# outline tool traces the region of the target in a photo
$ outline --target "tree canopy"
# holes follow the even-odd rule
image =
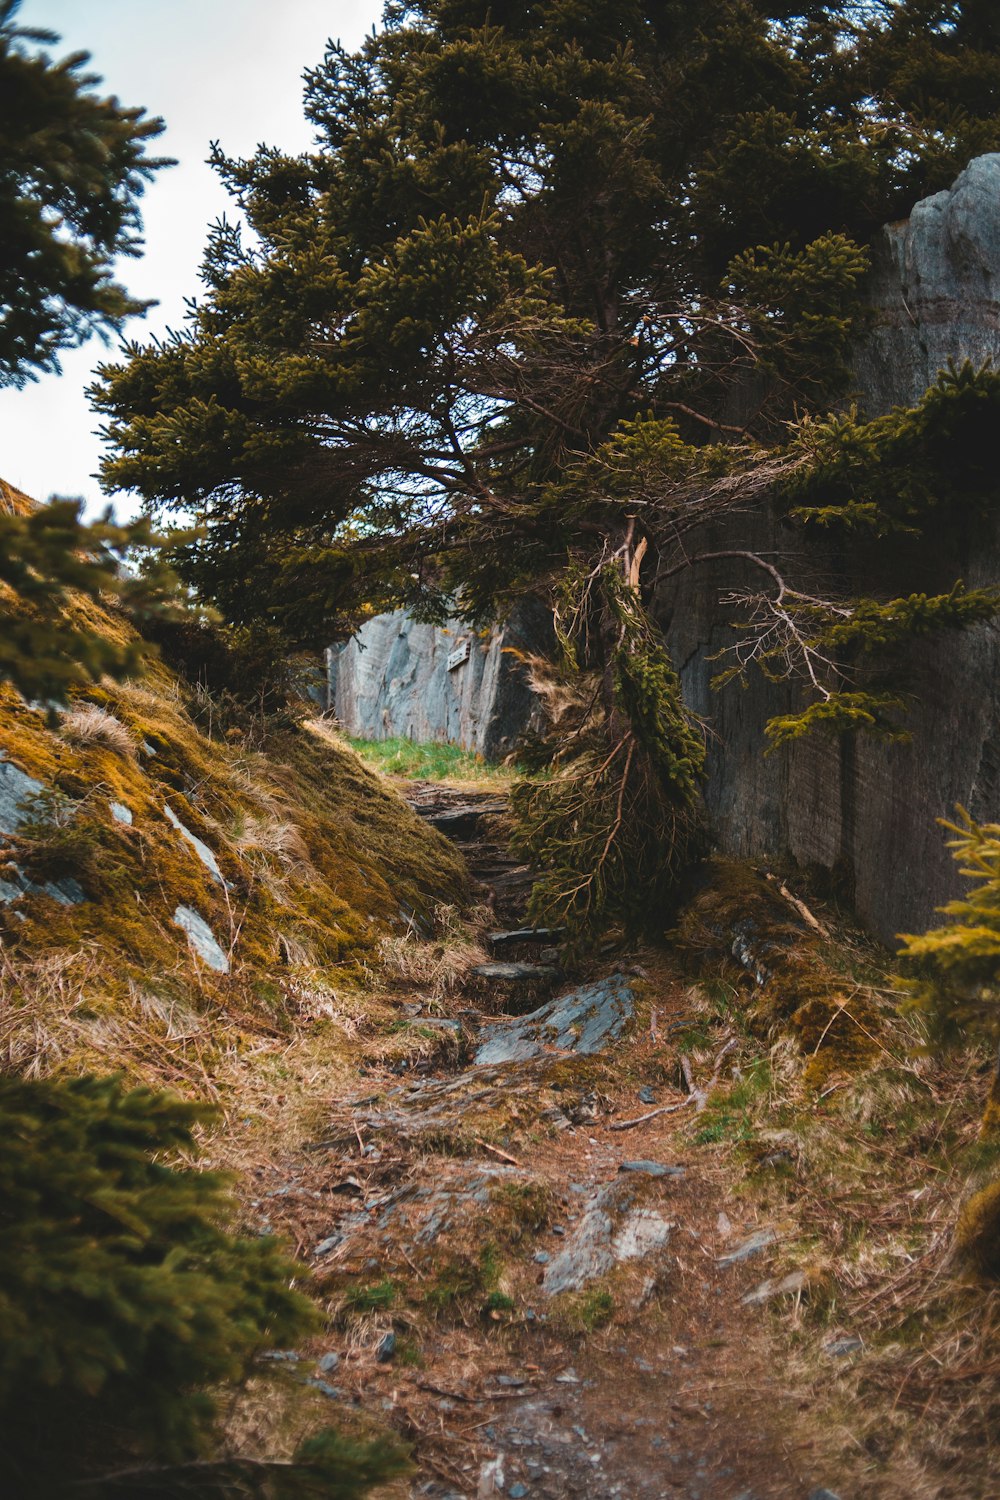
[[[570,739],[578,788],[612,772],[591,848],[610,851],[630,824],[672,846],[680,810],[694,823],[701,760],[647,613],[657,580],[691,563],[707,525],[780,497],[790,524],[891,530],[879,505],[853,507],[854,482],[876,462],[905,467],[904,443],[853,418],[803,427],[845,392],[869,241],[876,227],[951,180],[972,155],[1000,146],[1000,40],[993,7],[982,0],[862,0],[800,5],[763,0],[538,0],[423,0],[393,4],[357,54],[333,44],[306,80],[305,109],[317,135],[315,150],[294,158],[266,146],[246,161],[214,156],[243,222],[214,227],[203,266],[204,293],[185,328],[103,369],[94,400],[107,419],[106,486],[137,488],[154,509],[196,511],[205,531],[182,555],[187,575],[236,622],[265,617],[297,641],[327,642],[374,609],[405,603],[433,616],[455,600],[473,618],[498,614],[523,589],[548,591],[560,616],[566,669],[593,712]],[[795,592],[771,563],[753,613],[771,645],[749,653],[766,670],[794,670],[809,685],[811,717],[778,727],[779,738],[820,721],[839,729],[887,720],[894,700],[849,692],[838,679],[839,626],[869,640],[904,608],[913,623],[961,624],[995,610],[994,596],[911,594],[857,608]],[[580,873],[537,795],[531,800],[531,847],[564,871],[559,902],[591,908],[596,886]],[[958,374],[924,415],[954,425],[970,402]],[[831,503],[822,479],[839,465],[850,473]],[[730,551],[746,552],[733,518]]]
[[[59,38],[50,32],[18,27],[15,19],[21,0],[0,0],[0,385],[22,385],[40,370],[58,370],[58,351],[81,343],[94,332],[119,332],[126,318],[150,305],[130,297],[112,274],[115,257],[138,255],[141,247],[138,203],[146,181],[166,160],[148,156],[146,144],[163,130],[163,122],[94,92],[101,79],[86,70],[89,55],[77,52],[57,62],[36,47],[56,44]]]

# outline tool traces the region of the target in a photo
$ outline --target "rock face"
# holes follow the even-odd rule
[[[509,752],[532,721],[536,706],[523,669],[511,651],[546,652],[552,637],[547,612],[534,601],[525,601],[503,627],[482,635],[458,620],[443,628],[416,622],[403,610],[369,620],[351,641],[329,651],[329,702],[346,734],[366,739],[407,738],[417,741],[454,743],[494,760]]]
[[[856,367],[861,405],[873,414],[916,402],[952,357],[979,364],[1000,354],[1000,155],[992,154],[974,159],[949,188],[916,204],[908,220],[886,226],[874,246],[869,296],[876,315],[875,329],[857,356]]]
[[[765,723],[797,706],[793,689],[755,677],[744,691],[736,684],[714,694],[708,683],[721,664],[710,659],[735,640],[717,601],[727,592],[759,585],[751,570],[727,561],[691,569],[662,594],[657,609],[688,702],[710,725],[708,804],[720,850],[738,857],[789,854],[802,865],[832,873],[868,928],[892,946],[898,933],[925,928],[938,906],[958,893],[960,883],[937,822],[961,802],[980,820],[996,821],[1000,807],[1000,626],[990,623],[917,641],[899,659],[893,674],[912,696],[906,743],[815,735],[766,757]],[[887,227],[875,251],[870,293],[877,324],[857,358],[858,402],[870,416],[916,401],[949,360],[1000,361],[1000,154],[975,159],[950,189],[916,205],[909,220]],[[927,561],[924,574],[916,583],[899,578],[899,590],[946,591],[958,577],[971,588],[996,583],[1000,540],[994,548],[942,553]],[[745,523],[745,545],[763,555],[788,551],[788,535],[776,517],[762,512]],[[832,550],[825,570],[851,591],[864,591],[866,562],[852,558],[849,579]],[[702,540],[706,553],[732,545],[722,527]],[[889,588],[882,561],[878,584]]]

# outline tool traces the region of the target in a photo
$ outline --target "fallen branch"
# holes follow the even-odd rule
[[[697,1095],[693,1094],[676,1104],[657,1108],[640,1116],[629,1120],[610,1123],[608,1129],[612,1131],[622,1131],[644,1123],[661,1115],[672,1113],[682,1109],[695,1102]]]
[[[521,1161],[500,1149],[495,1147],[478,1137],[473,1137],[475,1143],[487,1151],[508,1163],[518,1167],[522,1166]]]
[[[767,873],[765,878],[776,885],[780,894],[797,912],[802,918],[818,935],[827,940],[830,936],[828,929],[820,922],[801,899],[793,895],[786,886],[771,873]]]

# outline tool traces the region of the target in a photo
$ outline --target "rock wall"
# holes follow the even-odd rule
[[[875,312],[875,328],[856,358],[859,404],[872,415],[916,402],[950,359],[971,359],[976,365],[1000,355],[1000,155],[992,154],[974,159],[949,188],[916,204],[909,219],[886,226],[873,246],[870,299]]]
[[[813,736],[781,752],[764,756],[766,719],[796,707],[792,689],[757,679],[713,694],[708,682],[720,665],[708,659],[734,639],[718,603],[719,595],[760,581],[729,563],[706,565],[681,577],[659,601],[659,614],[690,705],[705,717],[710,735],[708,801],[720,849],[738,856],[783,854],[836,875],[865,925],[890,945],[900,931],[920,930],[961,885],[935,819],[950,815],[959,801],[981,820],[1000,820],[1000,627],[992,623],[918,642],[901,658],[896,672],[916,701],[908,718],[909,742],[891,744],[867,738]],[[974,160],[950,188],[916,205],[909,220],[887,226],[874,246],[870,290],[875,324],[856,359],[858,405],[870,416],[917,400],[949,360],[1000,361],[1000,154]],[[971,588],[995,582],[1000,568],[1000,537],[994,548],[931,558],[915,587],[944,591],[960,576]],[[760,552],[788,552],[788,537],[777,518],[764,514],[752,519],[746,545]],[[834,550],[816,564],[855,592],[865,589],[866,560],[852,555],[849,579]],[[732,543],[720,534],[704,538],[704,552]]]
[[[503,627],[481,634],[457,619],[444,628],[418,623],[405,610],[379,616],[367,622],[352,640],[328,652],[328,701],[345,733],[364,739],[408,738],[420,742],[453,742],[493,760],[507,754],[530,726],[538,709],[515,652],[547,652],[551,643],[551,625],[546,611],[533,600],[522,603]]]

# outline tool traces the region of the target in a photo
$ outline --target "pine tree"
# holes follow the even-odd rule
[[[800,5],[753,0],[537,0],[395,0],[357,55],[334,45],[306,81],[306,107],[318,148],[296,159],[263,147],[249,160],[214,159],[252,233],[217,224],[205,255],[203,296],[185,329],[104,368],[93,398],[107,420],[106,486],[137,488],[153,508],[196,510],[205,530],[180,558],[185,574],[237,624],[264,617],[300,643],[327,643],[373,610],[405,604],[435,619],[459,600],[472,620],[498,615],[526,588],[556,597],[569,580],[580,583],[566,629],[566,667],[597,682],[593,726],[614,764],[667,800],[683,785],[684,826],[696,819],[698,774],[674,784],[661,768],[689,761],[692,731],[669,673],[660,673],[659,728],[650,740],[633,714],[621,661],[642,652],[649,621],[622,624],[621,589],[630,594],[627,621],[647,615],[656,581],[697,560],[708,523],[731,515],[732,542],[710,556],[748,556],[739,534],[739,509],[771,502],[780,480],[821,471],[806,418],[823,416],[844,390],[871,233],[954,176],[972,151],[1000,147],[1000,47],[980,0],[894,0]],[[816,705],[780,735],[820,725],[891,728],[893,693],[844,689],[828,629],[857,613],[792,590],[778,569],[758,558],[764,591],[749,602],[750,660],[801,674]],[[993,599],[949,610],[936,595],[922,618],[957,624],[996,608]],[[607,789],[618,839],[618,808],[649,808],[618,781]],[[763,658],[759,637],[779,629],[780,653]],[[855,480],[870,468],[871,452],[854,443]],[[828,502],[816,484],[811,525]],[[670,755],[658,760],[659,730],[670,736]]]
[[[85,70],[89,56],[80,52],[57,62],[35,47],[59,41],[51,32],[20,28],[15,21],[21,0],[0,0],[0,385],[21,385],[39,370],[58,370],[58,351],[81,343],[95,331],[119,332],[125,319],[150,305],[134,299],[112,278],[115,257],[140,253],[138,201],[146,182],[165,161],[146,155],[146,144],[163,130],[163,122],[93,92],[100,79]]]

